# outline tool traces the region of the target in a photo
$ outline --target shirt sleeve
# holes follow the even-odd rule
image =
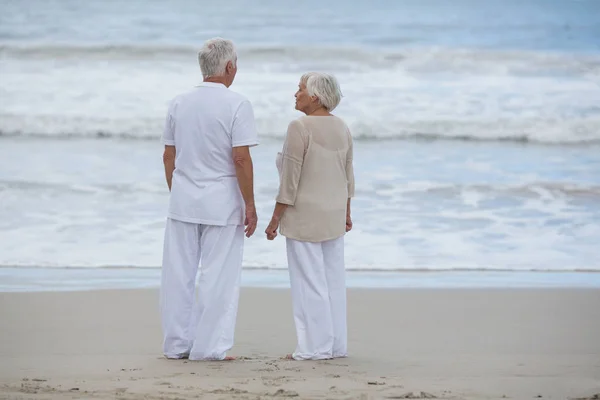
[[[282,168],[279,191],[276,200],[279,203],[286,204],[292,206],[295,204],[296,197],[301,174],[306,146],[306,140],[302,132],[301,123],[297,121],[293,121],[288,127],[288,129],[282,153]]]
[[[173,116],[174,104],[174,101],[169,106],[164,126],[162,137],[162,142],[166,145],[175,146],[175,135],[174,137],[175,129],[175,120]]]
[[[255,146],[259,144],[258,136],[255,124],[255,120],[252,105],[248,100],[244,100],[241,104],[235,114],[232,129],[232,147],[249,146]]]
[[[353,166],[353,141],[350,133],[348,133],[350,141],[346,159],[346,173],[348,185],[348,198],[351,198],[355,196],[355,182]]]

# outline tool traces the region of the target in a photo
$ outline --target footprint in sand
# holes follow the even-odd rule
[[[240,389],[232,388],[228,389],[219,389],[208,392],[208,393],[213,394],[246,394],[249,392],[248,391]]]
[[[283,389],[280,389],[275,392],[271,394],[267,394],[267,396],[278,397],[297,397],[300,395],[296,392],[294,391],[287,391]]]
[[[387,399],[437,399],[438,397],[432,394],[426,392],[420,391],[422,392],[409,392],[402,395],[393,396],[386,396]]]

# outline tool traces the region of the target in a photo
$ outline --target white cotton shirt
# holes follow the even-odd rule
[[[162,139],[165,145],[176,146],[175,170],[173,174],[168,213],[169,218],[185,222],[219,226],[244,224],[244,202],[239,188],[232,156],[232,148],[242,146],[256,146],[259,142],[251,103],[243,96],[230,90],[220,83],[203,82],[196,88],[173,99],[169,107]]]

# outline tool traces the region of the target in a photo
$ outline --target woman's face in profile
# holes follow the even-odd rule
[[[298,90],[295,94],[296,101],[295,106],[296,109],[302,112],[306,112],[309,108],[311,103],[311,99],[309,95],[307,90],[306,85],[301,82],[298,86]]]

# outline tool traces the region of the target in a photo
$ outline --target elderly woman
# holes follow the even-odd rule
[[[302,76],[296,94],[296,109],[307,115],[290,122],[282,152],[278,154],[277,165],[280,175],[280,185],[272,218],[266,230],[267,238],[272,241],[277,235],[277,228],[286,239],[287,254],[292,294],[293,310],[298,343],[295,352],[287,357],[299,360],[328,359],[347,356],[346,296],[344,254],[344,234],[352,229],[350,200],[354,195],[353,146],[351,134],[343,120],[331,114],[341,100],[341,92],[336,77],[321,73],[309,73]]]

